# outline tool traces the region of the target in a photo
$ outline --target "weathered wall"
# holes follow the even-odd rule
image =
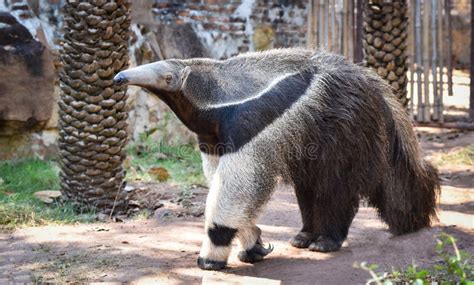
[[[55,144],[57,133],[57,125],[56,104],[58,96],[54,63],[54,50],[51,46],[52,42],[48,42],[47,35],[52,38],[48,23],[41,20],[34,14],[26,1],[0,1],[0,137],[0,159],[14,158],[35,155],[45,155],[56,151]]]
[[[277,47],[302,46],[306,44],[306,1],[282,1],[246,0],[240,1],[210,0],[196,1],[192,0],[178,1],[158,1],[152,7],[153,18],[156,22],[167,23],[188,23],[192,24],[198,36],[204,43],[211,53],[212,57],[222,59],[239,53],[257,49]]]

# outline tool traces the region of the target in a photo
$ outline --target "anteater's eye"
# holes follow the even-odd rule
[[[165,80],[167,84],[171,83],[172,79],[172,75],[169,74],[165,76]]]

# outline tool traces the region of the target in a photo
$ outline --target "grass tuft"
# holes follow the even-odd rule
[[[35,198],[33,194],[38,191],[47,190],[58,190],[59,186],[58,167],[52,161],[44,161],[37,159],[25,159],[16,161],[6,161],[0,162],[0,229],[9,230],[23,226],[35,226],[49,224],[68,224],[78,222],[89,222],[95,219],[92,213],[77,214],[72,204],[60,201],[47,205]]]
[[[154,177],[148,171],[153,167],[162,167],[168,171],[170,176],[170,181],[177,184],[186,186],[193,185],[205,185],[205,179],[202,170],[202,165],[200,153],[194,146],[190,145],[171,146],[163,143],[158,143],[146,137],[129,146],[128,153],[131,159],[127,166],[127,180],[144,181],[156,181]]]
[[[59,168],[54,162],[37,159],[24,159],[20,160],[4,161],[0,162],[0,230],[5,229],[9,230],[24,226],[36,226],[50,224],[69,224],[79,222],[91,222],[95,220],[95,214],[90,212],[79,214],[72,204],[61,200],[46,204],[34,197],[34,193],[39,191],[60,189],[59,176]],[[192,185],[201,185],[206,182],[202,172],[200,155],[194,146],[190,145],[173,146],[157,143],[145,137],[129,147],[128,152],[130,159],[125,164],[127,171],[127,180],[150,181],[155,181],[156,177],[148,172],[151,168],[163,167],[170,175],[170,182],[186,187]],[[150,214],[144,211],[135,215],[134,219],[143,219]]]
[[[436,162],[440,165],[451,164],[455,164],[474,165],[474,144],[472,144],[468,146],[455,151],[445,154],[438,158]]]

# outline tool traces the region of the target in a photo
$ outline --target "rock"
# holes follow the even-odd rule
[[[123,222],[129,217],[126,215],[116,215],[118,216],[114,216],[112,220],[117,223],[122,222]]]
[[[34,196],[38,199],[47,204],[50,204],[59,199],[62,195],[60,191],[46,190],[44,191],[39,191],[34,193]]]
[[[205,205],[203,204],[197,204],[199,205],[194,205],[190,207],[185,209],[184,213],[188,215],[190,215],[196,217],[200,217],[204,215],[205,209]]]
[[[124,187],[124,189],[126,192],[130,192],[135,190],[135,188],[131,186],[128,185]]]
[[[182,58],[205,57],[209,56],[208,52],[193,29],[191,24],[182,24],[168,23],[166,24],[161,24],[157,25],[156,35],[156,39],[158,39],[162,55],[165,58]]]
[[[129,200],[128,205],[132,207],[134,207],[141,208],[142,206],[142,205],[139,201],[133,200]]]
[[[160,208],[164,206],[164,204],[158,201],[157,201],[152,208],[152,210],[158,210],[156,209]]]
[[[160,160],[167,159],[169,156],[164,153],[160,153],[162,152],[158,153],[157,153],[155,157],[156,157],[156,159]]]
[[[27,130],[34,130],[42,128],[51,117],[54,103],[54,84],[55,76],[53,64],[53,57],[44,44],[34,38],[27,28],[23,25],[9,12],[0,12],[0,79],[0,122],[0,135],[8,135],[19,134]]]
[[[159,219],[171,216],[173,212],[172,210],[165,208],[160,208],[156,210],[155,209],[154,216],[155,218],[159,218]]]
[[[96,215],[96,219],[101,222],[109,222],[110,220],[110,219],[109,215],[108,215],[104,213],[99,213]]]

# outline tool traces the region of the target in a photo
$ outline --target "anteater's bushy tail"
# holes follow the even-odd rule
[[[370,202],[378,208],[380,216],[389,226],[391,232],[398,235],[415,231],[430,225],[432,220],[436,218],[436,204],[440,189],[437,169],[427,161],[423,159],[412,125],[405,111],[392,95],[384,97],[389,109],[387,113],[391,113],[391,119],[389,123],[388,140],[389,140],[388,151],[389,156],[387,161],[390,169],[376,194]]]

